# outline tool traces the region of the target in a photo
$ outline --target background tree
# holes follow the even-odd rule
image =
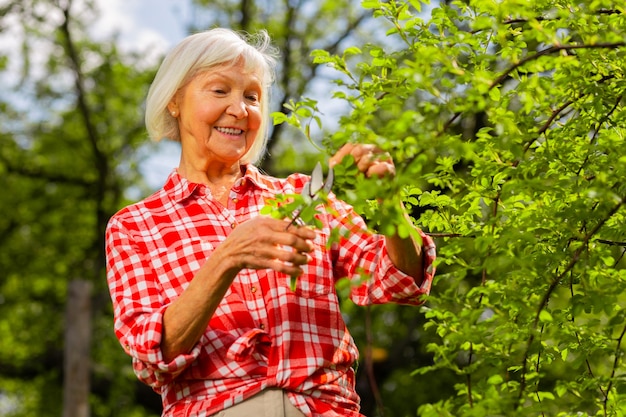
[[[86,322],[93,332],[92,360],[82,363],[87,373],[86,383],[92,382],[91,410],[94,415],[110,415],[121,409],[124,415],[144,415],[134,397],[135,385],[129,365],[111,331],[111,309],[104,276],[103,232],[108,219],[120,206],[130,185],[142,191],[142,181],[137,170],[138,151],[145,142],[141,104],[153,75],[152,63],[144,62],[142,56],[120,53],[114,39],[95,43],[85,31],[96,16],[90,2],[34,1],[9,2],[2,9],[0,27],[12,37],[12,44],[21,46],[20,55],[6,55],[2,61],[5,72],[0,115],[0,184],[3,196],[0,200],[0,370],[0,398],[5,416],[60,416],[62,407],[63,363],[78,356],[89,358],[76,346],[63,346],[64,330],[80,317],[64,317],[70,282],[87,283],[71,287],[92,289],[92,293],[74,293],[92,310],[80,312],[91,317]]]

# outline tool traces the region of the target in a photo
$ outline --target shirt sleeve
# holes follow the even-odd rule
[[[133,369],[139,379],[156,390],[167,384],[189,366],[200,355],[200,346],[196,345],[190,353],[177,356],[169,363],[164,362],[160,345],[163,334],[163,315],[166,308],[160,293],[157,275],[150,263],[147,250],[136,232],[134,237],[122,221],[114,217],[109,222],[106,233],[107,279],[114,310],[114,327],[115,333],[126,353],[132,357]]]
[[[368,232],[365,222],[349,205],[337,202],[334,208],[335,214],[332,227],[339,227],[343,237],[335,247],[335,269],[334,273],[337,278],[348,278],[352,282],[350,296],[351,300],[359,305],[392,303],[418,305],[423,303],[431,288],[435,270],[434,262],[436,257],[434,240],[417,228],[422,240],[423,281],[420,286],[416,285],[414,278],[395,267],[388,254],[384,236]]]

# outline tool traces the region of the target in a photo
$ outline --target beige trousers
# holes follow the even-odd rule
[[[214,415],[214,417],[301,417],[305,415],[291,404],[286,393],[280,389],[268,389],[235,406],[226,409]]]

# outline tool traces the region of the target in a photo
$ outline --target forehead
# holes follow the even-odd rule
[[[262,85],[263,73],[262,69],[247,65],[241,60],[232,63],[222,64],[201,70],[192,77],[192,81],[204,81],[206,82],[216,80],[243,80],[249,83]]]

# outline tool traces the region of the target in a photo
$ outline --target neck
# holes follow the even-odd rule
[[[189,163],[182,157],[178,169],[179,174],[191,182],[203,184],[210,186],[215,185],[232,184],[242,177],[242,170],[239,162],[230,165],[217,163],[195,164]]]

